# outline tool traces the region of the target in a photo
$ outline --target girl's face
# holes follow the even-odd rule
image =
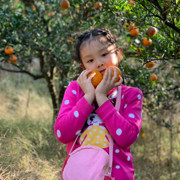
[[[85,43],[84,41],[80,47],[80,52],[82,63],[81,67],[84,69],[91,70],[96,70],[103,74],[107,67],[110,66],[114,65],[118,65],[118,64],[122,57],[122,49],[116,49],[116,45],[114,44],[110,44],[106,38],[107,37],[99,36],[101,37],[94,38],[91,40],[86,40]]]

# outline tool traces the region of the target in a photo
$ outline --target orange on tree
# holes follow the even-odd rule
[[[95,2],[94,4],[94,8],[97,9],[101,8],[102,7],[102,3],[100,2]]]
[[[138,36],[139,32],[139,29],[137,28],[133,28],[130,32],[131,36],[134,37]]]
[[[15,64],[17,61],[18,60],[16,56],[15,55],[11,55],[8,59],[8,63],[11,64],[11,63]]]
[[[143,45],[148,47],[149,46],[153,45],[152,44],[152,40],[150,39],[144,38],[142,42]]]
[[[142,55],[142,49],[140,48],[138,48],[137,56],[138,54],[139,56]]]
[[[50,17],[52,17],[56,14],[54,12],[50,12],[48,15]]]
[[[4,51],[6,55],[7,54],[10,55],[14,53],[14,51],[12,47],[11,46],[7,46],[9,47],[6,47]]]
[[[60,3],[60,7],[64,9],[68,9],[70,5],[70,2],[67,0],[62,0]]]
[[[122,74],[119,68],[115,66],[110,66],[111,67],[111,79],[114,76],[114,67],[117,72],[117,78],[115,82],[118,82],[122,76]],[[103,77],[104,77],[106,71],[104,72]],[[110,68],[108,67],[108,68]],[[107,70],[107,69],[106,69]]]
[[[156,64],[152,61],[149,62],[145,64],[146,68],[153,68],[155,65]]]
[[[159,78],[154,74],[152,74],[150,77],[150,81],[155,81]]]
[[[92,83],[95,88],[96,88],[99,83],[100,83],[103,78],[102,74],[98,71],[97,70],[93,70],[86,76],[88,77],[94,73],[95,73],[95,74],[91,80]]]
[[[32,11],[36,11],[36,7],[33,5],[30,6],[30,7]]]
[[[125,29],[127,27],[127,23],[124,23],[123,26]]]
[[[133,22],[130,22],[130,24],[128,28],[128,31],[130,31],[135,28],[135,26]]]
[[[151,37],[157,34],[158,30],[154,27],[152,27],[148,28],[148,30],[146,32],[149,37]]]
[[[26,10],[24,9],[22,12],[22,14],[26,15],[24,14],[26,14]]]
[[[131,0],[129,0],[129,5],[130,3],[133,7],[135,4],[135,2]]]

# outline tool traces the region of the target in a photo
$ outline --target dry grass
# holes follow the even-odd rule
[[[26,83],[25,87],[12,81],[17,80],[12,77],[4,81],[0,81],[1,88],[0,99],[1,100],[0,107],[0,180],[60,180],[60,171],[66,156],[65,149],[65,145],[61,145],[56,139],[51,129],[52,115],[52,109],[49,97],[45,92],[41,93],[46,88],[41,84],[34,84],[29,80],[23,82]],[[144,114],[143,127],[139,138],[135,144],[133,144],[131,149],[134,157],[135,174],[136,180],[178,180],[180,176],[180,172],[179,163],[180,159],[179,146],[178,125],[180,116],[179,105],[175,114],[173,117],[173,137],[172,139],[173,143],[172,162],[170,162],[170,133],[169,129],[159,126]],[[161,118],[169,118],[169,114],[173,112],[166,112],[163,117],[161,112]],[[172,171],[172,179],[170,176],[170,167]],[[142,135],[143,131],[145,134],[144,138]]]

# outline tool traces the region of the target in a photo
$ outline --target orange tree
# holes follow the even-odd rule
[[[118,45],[122,46],[124,51],[124,58],[123,62],[120,66],[125,75],[125,81],[127,85],[137,86],[143,91],[145,98],[144,109],[148,111],[154,121],[168,127],[172,126],[169,123],[157,118],[158,107],[168,108],[174,104],[179,98],[178,80],[179,72],[179,61],[180,51],[178,46],[180,29],[178,15],[179,11],[178,6],[178,1],[162,0],[158,1],[152,0],[136,0],[132,1],[120,0],[102,0],[98,2],[94,0],[70,0],[62,3],[61,0],[10,0],[12,1],[0,0],[0,16],[1,20],[0,27],[0,69],[6,71],[17,73],[26,73],[35,80],[42,78],[46,80],[48,89],[51,97],[54,111],[53,124],[58,112],[63,95],[69,81],[76,78],[79,71],[73,54],[75,39],[80,33],[90,28],[99,26],[109,28],[112,32],[116,34]],[[38,58],[39,65],[39,69],[33,72],[29,70],[29,65],[32,61],[32,57]],[[148,36],[146,31],[150,27],[154,27],[158,31]],[[9,46],[13,48],[13,53],[7,54],[4,50]],[[158,79],[152,81],[151,74],[157,75]],[[12,67],[9,69],[6,65],[8,62]],[[151,65],[147,64],[151,61]]]

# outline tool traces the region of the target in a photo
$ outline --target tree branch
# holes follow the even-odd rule
[[[44,76],[42,75],[35,75],[28,71],[24,70],[14,70],[5,68],[1,66],[0,65],[0,69],[4,71],[15,73],[22,73],[27,74],[33,78],[35,80],[44,78]]]

